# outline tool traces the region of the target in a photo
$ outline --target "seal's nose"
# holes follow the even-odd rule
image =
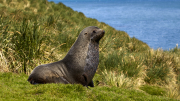
[[[105,32],[106,31],[102,30],[102,34],[105,34]]]

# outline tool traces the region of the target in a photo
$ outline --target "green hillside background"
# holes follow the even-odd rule
[[[125,100],[123,101],[132,100],[180,100],[180,50],[177,45],[174,49],[167,51],[160,49],[155,50],[151,48],[145,43],[135,38],[130,38],[126,32],[116,30],[110,26],[102,22],[98,22],[96,19],[88,18],[81,12],[74,11],[70,8],[61,3],[56,4],[53,2],[49,2],[46,0],[0,0],[0,75],[0,100],[74,100]],[[28,76],[35,67],[39,65],[54,62],[63,59],[81,31],[88,26],[96,26],[104,30],[105,30],[105,35],[100,42],[100,62],[95,76],[93,80],[95,84],[95,88],[87,88],[77,84],[67,84],[69,85],[59,84],[31,85],[27,81]]]

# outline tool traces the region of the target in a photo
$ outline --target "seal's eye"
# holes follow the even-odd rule
[[[93,32],[94,33],[96,33],[95,29]]]
[[[84,35],[87,35],[87,33],[84,33]]]

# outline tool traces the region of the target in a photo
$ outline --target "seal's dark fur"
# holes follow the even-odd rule
[[[97,27],[93,26],[91,26],[86,28],[79,34],[78,38],[69,51],[65,57],[61,60],[57,62],[52,63],[38,66],[33,70],[28,79],[28,81],[32,84],[36,84],[55,83],[62,83],[66,84],[70,83],[72,84],[76,83],[77,84],[81,84],[85,86],[89,86],[93,87],[94,85],[92,80],[96,71],[99,61],[99,41],[103,36],[105,32]]]

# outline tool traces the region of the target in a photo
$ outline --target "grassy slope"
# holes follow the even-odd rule
[[[66,101],[70,100],[73,101],[77,100],[88,101],[94,101],[92,100],[99,101],[97,100],[104,101],[114,100],[125,101],[135,100],[138,101],[154,101],[171,100],[173,101],[173,99],[168,98],[160,96],[153,96],[144,92],[136,90],[124,89],[120,88],[103,86],[99,86],[92,88],[87,89],[87,88],[80,85],[73,85],[55,84],[35,85],[31,85],[26,81],[28,76],[23,74],[5,73],[0,73],[0,100],[7,100],[5,101],[14,100],[23,100],[27,101],[40,100],[46,100],[48,101],[53,100],[60,101],[58,100]]]
[[[78,85],[55,85],[57,84],[39,85],[33,86],[26,82],[27,75],[19,75],[7,76],[10,75],[5,73],[0,76],[4,76],[0,85],[3,93],[0,94],[3,98],[7,96],[8,99],[12,98],[19,99],[21,94],[24,99],[48,99],[51,95],[50,99],[64,97],[67,99],[71,99],[71,97],[77,98],[79,93],[86,95],[81,98],[88,99],[104,99],[102,98],[112,99],[116,97],[126,99],[134,99],[138,100],[138,98],[143,100],[148,99],[166,99],[166,97],[174,98],[176,99],[180,97],[180,89],[179,85],[180,77],[180,49],[177,47],[169,51],[157,50],[150,49],[148,45],[135,38],[130,38],[126,32],[118,31],[102,22],[98,22],[96,19],[86,18],[83,13],[74,11],[71,8],[67,7],[61,3],[57,4],[43,0],[0,0],[0,53],[1,57],[0,62],[0,71],[24,72],[26,66],[26,73],[29,74],[33,68],[40,64],[49,63],[62,59],[76,39],[81,30],[88,26],[97,26],[107,32],[100,42],[100,63],[94,81],[97,87],[88,89]],[[141,89],[150,94],[146,94],[135,90],[123,89],[121,88],[130,88]],[[52,92],[46,90],[50,88],[63,90],[57,95],[56,91],[52,90]],[[65,88],[71,89],[76,92],[64,91]],[[76,93],[77,89],[83,89],[82,92]],[[23,80],[17,80],[13,77],[18,77]],[[166,96],[164,97],[151,96],[155,95]],[[13,89],[13,93],[11,94],[9,89]],[[108,94],[112,94],[112,97],[106,96]],[[126,94],[126,96],[121,96],[121,94]],[[27,37],[24,41],[24,35]],[[25,96],[21,93],[25,92]],[[5,91],[8,94],[4,94]]]

